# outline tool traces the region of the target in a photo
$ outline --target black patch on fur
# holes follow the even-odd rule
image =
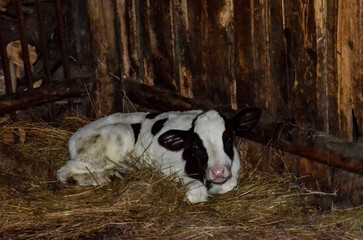
[[[155,112],[153,113],[149,113],[146,115],[146,119],[153,119],[161,113],[157,113]]]
[[[190,177],[198,180],[204,183],[206,175],[207,164],[208,160],[208,155],[203,143],[198,134],[194,133],[194,129],[197,118],[204,113],[201,113],[194,118],[192,122],[191,128],[188,130],[170,130],[164,133],[159,137],[158,141],[160,145],[171,151],[183,151],[182,158],[186,161],[185,166],[185,173]],[[164,122],[157,123],[157,121],[152,128],[159,126],[163,124]]]
[[[165,119],[161,119],[155,122],[152,127],[151,132],[154,136],[163,128],[164,124],[168,119],[169,118],[163,118]]]
[[[220,113],[218,114],[224,119],[225,123],[225,130],[223,133],[222,137],[223,147],[225,152],[230,158],[233,162],[234,154],[234,138],[233,123],[227,117]]]
[[[137,123],[135,124],[131,124],[131,126],[133,130],[135,140],[135,144],[137,142],[140,132],[141,127],[141,123]]]
[[[209,190],[213,185],[213,183],[211,181],[207,180],[205,184],[206,188]]]
[[[208,160],[208,155],[206,150],[201,139],[200,139],[199,135],[194,132],[195,124],[199,116],[203,115],[204,113],[203,111],[193,119],[191,127],[188,132],[189,138],[182,155],[183,158],[186,162],[185,171],[189,177],[196,179],[204,183],[206,172]]]
[[[207,167],[208,159],[208,155],[206,150],[201,139],[200,138],[197,134],[193,132],[189,132],[190,136],[191,135],[184,149],[182,156],[186,163],[185,167],[185,171],[189,177],[196,179],[202,182],[204,182]]]
[[[226,130],[223,133],[222,137],[223,145],[225,153],[229,156],[232,161],[233,161],[234,155],[234,144],[233,140],[234,134],[233,136],[233,131],[226,126]]]

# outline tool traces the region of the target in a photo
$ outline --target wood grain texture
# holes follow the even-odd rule
[[[86,94],[86,91],[82,79],[73,79],[65,82],[59,83],[51,83],[46,85],[41,88],[30,89],[24,92],[19,92],[15,94],[8,95],[4,95],[0,96],[0,114],[8,113],[13,112],[20,109],[28,108],[36,106],[47,103],[50,103],[55,101],[73,97],[77,97],[82,96]]]
[[[97,118],[111,113],[116,110],[117,106],[115,103],[115,99],[117,99],[117,89],[120,88],[112,75],[119,76],[119,60],[116,42],[115,21],[115,9],[114,2],[110,0],[92,0],[88,2],[88,13],[90,17],[90,32],[93,55],[93,64],[95,78],[93,92],[92,96]]]
[[[363,54],[362,50],[363,44],[362,38],[363,34],[363,29],[362,25],[363,19],[363,1],[357,1],[349,0],[347,1],[339,1],[338,8],[337,37],[337,67],[338,85],[337,96],[339,120],[339,129],[341,134],[349,139],[352,139],[352,122],[351,109],[357,111],[358,120],[363,118],[363,111],[362,104],[363,100],[362,89],[363,85],[362,81],[363,77],[362,67]]]

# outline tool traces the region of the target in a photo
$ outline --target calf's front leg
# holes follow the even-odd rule
[[[191,203],[196,203],[207,202],[208,198],[208,192],[206,187],[201,181],[188,177],[181,177],[181,178],[186,186],[187,188],[186,196],[187,200]]]

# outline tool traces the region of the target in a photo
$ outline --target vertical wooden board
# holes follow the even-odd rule
[[[338,78],[338,102],[339,124],[339,129],[348,139],[352,139],[352,135],[353,126],[351,113],[353,108],[355,111],[356,117],[361,120],[363,116],[363,110],[362,108],[363,96],[362,92],[363,88],[362,78],[363,80],[362,65],[363,56],[362,49],[363,44],[362,37],[363,34],[362,25],[363,18],[362,13],[363,2],[361,1],[348,0],[350,1],[339,1],[338,10],[337,48],[338,54],[337,60]]]
[[[269,89],[270,95],[270,103],[267,110],[271,113],[272,118],[279,121],[291,118],[291,109],[289,104],[290,100],[289,91],[290,93],[290,87],[288,80],[288,73],[286,40],[284,32],[285,25],[284,18],[284,10],[283,1],[266,1],[265,11],[269,13],[266,20],[266,24],[268,39],[270,70],[270,82],[267,86]]]
[[[153,85],[153,71],[151,54],[151,50],[149,38],[149,29],[150,25],[149,18],[150,13],[148,8],[149,4],[149,1],[135,0],[127,0],[126,5],[128,10],[127,12],[129,28],[128,43],[130,53],[130,57],[131,71],[135,73],[135,77],[140,80],[144,83],[148,85]]]
[[[317,56],[316,47],[316,36],[314,10],[313,0],[309,0],[307,1],[284,1],[285,16],[287,47],[289,74],[289,83],[292,88],[290,94],[292,101],[290,104],[292,104],[291,109],[294,110],[297,123],[301,126],[309,128],[316,128],[320,130],[318,122],[316,119],[317,113],[317,100],[316,77]]]
[[[150,0],[135,0],[136,22],[138,39],[137,37],[138,45],[139,57],[138,62],[139,60],[139,76],[142,80],[143,83],[151,86],[154,85],[154,76],[151,49],[149,35],[150,37]]]
[[[126,24],[125,29],[127,37],[127,44],[129,53],[130,69],[129,75],[135,77],[138,81],[138,75],[140,71],[139,60],[140,59],[138,36],[137,23],[136,10],[136,6],[135,1],[137,0],[124,0],[126,1],[125,6],[126,10],[125,11],[125,20]]]
[[[118,38],[117,37],[119,51],[120,63],[121,78],[123,79],[131,77],[132,71],[129,43],[130,33],[129,16],[128,7],[128,1],[124,0],[116,0],[116,7],[117,18],[116,25],[117,29],[116,30]]]
[[[256,104],[263,109],[266,113],[271,112],[274,99],[275,95],[271,90],[271,73],[270,75],[271,65],[269,51],[270,47],[269,24],[270,19],[269,12],[269,0],[264,0],[262,1],[251,1],[253,12],[251,17],[252,25],[251,23],[252,41],[252,53],[254,64],[255,72],[257,80],[256,79],[257,89],[256,87],[257,95]]]
[[[206,59],[207,59],[205,42],[207,41],[208,31],[206,27],[208,23],[207,14],[207,4],[205,0],[188,0],[187,3],[188,11],[189,41],[189,45],[190,53],[188,57],[187,55],[189,66],[193,80],[193,95],[199,99],[203,99],[207,98],[207,74]]]
[[[174,79],[173,68],[174,59],[173,58],[172,29],[172,25],[171,0],[167,1],[160,0],[150,1],[150,21],[149,38],[151,50],[153,66],[155,86],[176,92],[177,85]]]
[[[327,60],[326,65],[327,71],[328,111],[328,119],[325,119],[327,126],[327,132],[333,135],[341,137],[339,129],[337,95],[338,84],[337,79],[337,44],[337,30],[338,8],[338,0],[332,0],[326,2],[327,6],[326,27],[327,41]]]
[[[252,105],[256,105],[262,109],[265,114],[271,116],[275,110],[276,106],[275,97],[280,98],[273,90],[274,86],[271,80],[271,61],[270,53],[275,54],[275,49],[270,48],[270,42],[269,29],[271,22],[270,1],[260,1],[250,0],[247,4],[240,1],[235,1],[235,19],[234,24],[236,28],[237,69],[236,72],[238,102],[241,108],[244,104]],[[276,39],[278,35],[273,39],[273,44],[276,44]],[[274,68],[273,74],[277,74]],[[276,62],[273,62],[275,68]],[[279,17],[274,15],[273,18]]]
[[[231,106],[230,93],[230,83],[233,81],[231,71],[230,41],[227,35],[227,28],[230,22],[233,18],[229,20],[222,20],[223,14],[233,14],[231,13],[224,13],[228,0],[221,1],[219,0],[211,0],[206,3],[207,17],[207,24],[204,26],[207,30],[207,38],[205,44],[205,52],[207,56],[205,59],[207,74],[207,89],[206,89],[208,97],[211,101],[227,106]]]
[[[256,104],[255,100],[257,97],[257,83],[258,79],[256,75],[256,70],[254,65],[253,50],[252,45],[254,41],[254,35],[252,26],[253,22],[252,17],[254,12],[253,5],[253,1],[246,2],[235,0],[234,3],[234,12],[235,12],[233,25],[235,29],[235,54],[236,64],[235,69],[237,85],[237,101],[240,108],[247,106],[245,105],[253,106]]]
[[[353,48],[355,52],[355,58],[353,66],[354,78],[354,87],[355,93],[353,94],[354,98],[354,107],[358,124],[360,126],[359,130],[360,136],[359,142],[363,142],[363,1],[361,0],[355,4],[357,4],[356,13],[356,18],[355,22],[358,23],[356,27],[356,32],[354,36],[353,44]]]
[[[93,56],[95,81],[94,82],[94,87],[92,97],[96,117],[107,115],[115,111],[118,105],[114,102],[118,93],[114,90],[117,89],[116,82],[112,75],[119,75],[119,61],[116,43],[115,24],[115,9],[114,2],[109,0],[91,0],[93,1],[88,1],[87,8],[90,19],[90,31]]]
[[[316,30],[316,35],[317,43],[316,41],[317,62],[316,83],[317,93],[316,91],[317,103],[316,128],[328,132],[329,131],[327,122],[328,120],[329,107],[328,102],[328,90],[327,67],[327,26],[326,28],[327,20],[327,4],[326,0],[318,0],[314,2],[314,7]]]
[[[172,0],[172,34],[173,44],[174,66],[174,76],[177,83],[179,87],[179,93],[183,96],[191,98],[193,97],[192,77],[188,61],[189,60],[188,56],[190,55],[189,40],[189,30],[188,11],[187,0]]]

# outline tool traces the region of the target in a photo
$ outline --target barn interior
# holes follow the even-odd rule
[[[208,239],[363,239],[363,140],[359,136],[363,134],[363,65],[363,18],[361,1],[315,0],[298,1],[174,0],[167,1],[113,0],[2,0],[0,4],[0,53],[1,61],[0,94],[0,238],[6,239]],[[106,186],[86,187],[64,185],[56,181],[56,171],[69,159],[67,143],[72,134],[87,123],[115,112],[190,110],[195,109],[215,109],[230,117],[245,107],[259,107],[262,111],[262,119],[250,135],[235,140],[243,165],[237,190],[213,197],[205,204],[189,204],[185,199],[185,188],[173,180],[175,176],[164,176],[152,166],[138,165],[138,159],[128,163],[131,170]]]

